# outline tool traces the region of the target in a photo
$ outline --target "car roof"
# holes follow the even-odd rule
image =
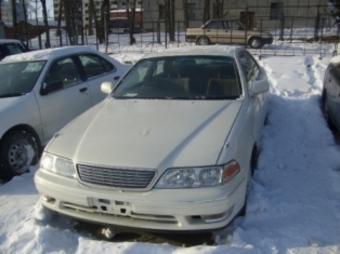
[[[1,61],[3,62],[7,62],[24,61],[45,60],[54,59],[59,57],[62,56],[75,53],[90,52],[99,52],[90,46],[65,46],[67,47],[62,47],[45,49],[28,52],[20,54],[12,55],[8,56]]]
[[[200,55],[200,56],[204,55],[209,56],[225,56],[234,57],[237,51],[244,49],[244,47],[240,46],[229,46],[215,45],[212,45],[208,46],[192,46],[176,48],[173,48],[165,50],[166,51],[150,53],[143,57],[143,59],[150,58],[158,57],[177,56],[196,56]]]

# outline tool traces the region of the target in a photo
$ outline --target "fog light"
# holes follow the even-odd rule
[[[206,223],[216,223],[224,220],[228,218],[232,213],[234,206],[234,205],[231,207],[226,211],[222,213],[209,215],[205,215],[201,216],[202,220]]]
[[[55,201],[55,199],[47,195],[43,194],[42,193],[41,198],[42,200],[46,202],[51,202]]]

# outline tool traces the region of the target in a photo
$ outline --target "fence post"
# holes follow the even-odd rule
[[[317,9],[317,14],[315,22],[314,35],[314,39],[317,40],[319,39],[318,32],[319,27],[320,23],[320,7],[318,4]]]
[[[161,43],[160,34],[160,22],[158,19],[157,26],[157,43],[160,44]]]
[[[245,27],[245,42],[247,42],[248,25],[248,7],[246,7],[245,10],[245,25],[244,23]],[[231,43],[232,41],[232,29],[231,31]],[[246,48],[248,48],[248,43],[246,43]]]
[[[281,14],[280,21],[280,31],[279,40],[282,41],[284,40],[284,34],[285,18],[283,11]]]
[[[39,45],[39,49],[42,49],[42,45],[41,38],[40,30],[39,26],[40,28],[39,24],[37,27],[38,33],[38,39]]]
[[[292,42],[293,38],[293,30],[294,22],[294,18],[292,18],[291,26],[290,33],[290,42]]]
[[[261,30],[260,34],[261,38],[262,36],[263,26],[262,28],[263,24],[262,21],[263,21],[261,18],[260,25],[260,32]],[[260,60],[262,59],[262,47],[260,47],[259,61]]]
[[[180,23],[178,20],[177,25],[177,42],[179,45],[180,41]]]
[[[164,24],[165,24],[165,49],[167,49],[167,42],[168,38],[167,37],[168,33],[167,29],[168,25],[167,26],[166,20]]]
[[[155,30],[153,29],[155,28],[154,25],[156,23],[152,22],[152,44],[156,43],[155,42],[154,37]]]

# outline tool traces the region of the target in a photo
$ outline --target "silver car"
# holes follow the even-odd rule
[[[74,118],[105,98],[100,89],[100,84],[104,81],[116,81],[132,66],[122,64],[110,57],[86,46],[71,46],[73,47],[54,48],[7,56],[0,64],[0,74],[1,78],[0,89],[0,177],[7,179],[26,172],[32,161],[37,162],[42,149],[55,133]]]
[[[263,31],[259,30],[247,30],[243,24],[238,20],[226,20],[214,19],[208,21],[203,25],[199,28],[188,28],[186,31],[186,42],[193,42],[198,45],[221,44],[237,44],[248,45],[252,48],[260,48],[266,44],[272,44],[273,40],[273,36],[268,32]]]
[[[45,148],[39,168],[35,175],[35,183],[41,197],[40,201],[43,206],[59,213],[79,219],[103,224],[125,226],[150,230],[177,231],[187,231],[214,230],[227,226],[237,215],[245,213],[247,193],[250,189],[251,177],[255,170],[260,143],[260,137],[266,114],[269,87],[266,74],[253,57],[245,49],[217,46],[195,47],[172,49],[161,53],[152,53],[139,60],[115,87],[111,82],[103,82],[102,91],[110,94],[106,99],[76,119],[62,130],[58,132]]]

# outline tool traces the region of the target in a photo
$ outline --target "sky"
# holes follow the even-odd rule
[[[248,199],[248,210],[246,216],[237,218],[226,228],[211,235],[211,243],[202,243],[189,247],[173,244],[166,240],[160,243],[150,241],[140,242],[133,239],[113,241],[118,235],[115,229],[103,228],[102,234],[113,239],[97,238],[91,230],[79,229],[79,224],[73,220],[48,212],[41,207],[38,194],[33,181],[34,174],[39,166],[32,166],[29,173],[19,176],[0,186],[0,253],[104,253],[127,254],[131,253],[150,254],[160,253],[171,254],[191,254],[252,253],[327,254],[340,253],[340,147],[339,136],[329,130],[320,107],[320,97],[322,89],[322,81],[325,70],[332,57],[331,53],[333,49],[330,45],[326,55],[321,56],[317,54],[309,55],[285,56],[263,55],[258,62],[266,71],[270,84],[270,97],[267,122],[263,129],[261,138],[262,146],[260,151],[258,167],[252,181],[252,189]],[[132,48],[129,53],[123,52],[112,56],[120,61],[137,60],[144,54],[136,54]],[[317,50],[318,44],[304,45],[312,51]],[[260,59],[254,50],[255,58]]]

